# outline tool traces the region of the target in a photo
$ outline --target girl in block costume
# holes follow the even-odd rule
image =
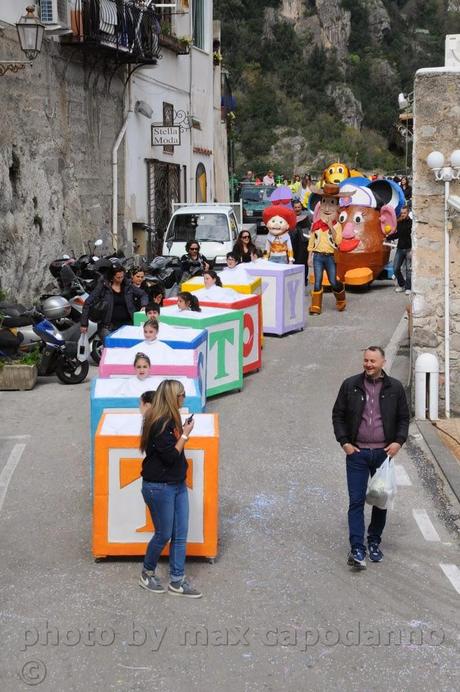
[[[311,294],[310,314],[321,314],[323,291],[322,286],[323,272],[326,271],[329,282],[335,294],[337,310],[343,311],[346,306],[345,289],[343,283],[338,280],[336,274],[336,266],[334,254],[342,240],[342,227],[338,220],[339,212],[339,201],[340,193],[338,185],[326,183],[322,189],[317,189],[312,192],[309,202],[310,209],[314,210],[313,222],[307,250],[311,253],[314,272],[314,288]]]
[[[144,416],[140,447],[145,456],[142,463],[142,495],[150,512],[155,531],[148,545],[140,578],[139,585],[152,593],[163,594],[166,590],[155,573],[159,559],[165,545],[170,542],[170,553],[169,560],[170,580],[167,590],[172,595],[193,598],[200,598],[202,594],[189,583],[185,576],[186,547],[189,521],[189,501],[186,480],[188,464],[184,451],[185,446],[194,427],[193,415],[182,424],[180,410],[185,398],[185,390],[183,384],[177,380],[166,379],[160,383],[155,393],[152,406]]]
[[[297,218],[293,209],[281,203],[267,207],[263,212],[263,220],[268,230],[265,248],[266,259],[272,262],[283,263],[285,264],[294,262],[293,250],[289,232],[289,230],[294,230],[297,222]]]

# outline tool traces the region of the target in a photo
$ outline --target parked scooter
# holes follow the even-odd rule
[[[168,297],[176,295],[179,290],[179,287],[182,280],[182,267],[179,257],[168,257],[158,256],[153,259],[146,270],[146,274],[141,287],[147,293],[150,301],[154,297],[155,291],[158,287],[162,287],[166,296]]]
[[[0,303],[0,312],[2,315],[2,326],[10,330],[14,330],[17,334],[19,338],[20,350],[26,352],[33,350],[34,346],[40,342],[40,337],[34,332],[32,315],[33,309],[27,309],[24,305],[17,303],[16,304],[4,301]],[[62,296],[49,296],[44,299],[39,308],[43,315],[54,324],[60,330],[64,330],[71,326],[73,322],[70,318],[71,307],[68,301]]]
[[[77,357],[77,346],[80,336],[80,329],[78,324],[73,324],[67,329],[61,331],[40,312],[34,311],[32,315],[34,331],[40,339],[39,348],[40,358],[37,365],[39,375],[49,375],[55,373],[61,382],[65,384],[78,384],[84,381],[89,371],[89,364],[87,360],[81,362]]]
[[[96,249],[102,246],[103,241],[99,239],[94,242],[92,249],[90,243],[88,243],[88,253],[81,255],[78,259],[65,255],[58,259],[52,261],[48,267],[53,277],[57,280],[58,286],[61,291],[65,288],[61,280],[61,272],[64,267],[68,267],[72,269],[73,275],[79,278],[86,291],[91,292],[95,286],[101,274],[98,266],[101,262],[101,258],[95,255]]]
[[[74,322],[80,323],[81,316],[84,304],[89,294],[80,280],[75,274],[69,264],[62,267],[59,280],[62,287],[63,293],[67,298],[71,307],[70,315]],[[98,326],[96,322],[89,320],[88,325],[88,335],[91,357],[96,364],[99,364],[102,355],[103,345],[103,340],[98,332]]]

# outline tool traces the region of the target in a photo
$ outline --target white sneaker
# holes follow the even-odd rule
[[[402,287],[399,286],[395,288],[395,292],[399,293],[404,292],[405,289]]]
[[[410,295],[411,294],[411,290],[407,289],[406,288],[405,293],[406,295]]]
[[[201,598],[203,594],[191,586],[187,579],[183,578],[181,581],[175,582],[170,582],[168,586],[168,592],[172,595],[177,595],[192,598]]]

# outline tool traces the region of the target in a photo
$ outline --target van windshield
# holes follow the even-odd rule
[[[274,187],[270,186],[243,186],[241,190],[241,197],[244,202],[267,202],[270,198],[275,189]]]
[[[230,239],[228,222],[225,214],[208,213],[206,214],[178,214],[173,217],[167,236],[166,240],[178,242],[186,242],[195,240],[201,242],[211,241],[218,242],[226,242]]]

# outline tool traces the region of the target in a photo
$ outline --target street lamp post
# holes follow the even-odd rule
[[[444,182],[444,339],[445,383],[445,412],[446,418],[450,418],[450,289],[450,249],[449,226],[450,184],[451,181],[460,179],[460,150],[454,150],[450,157],[451,166],[444,166],[445,161],[444,156],[441,152],[434,151],[429,154],[426,160],[428,166],[434,173],[436,181]]]
[[[409,171],[409,141],[412,140],[412,134],[411,123],[413,119],[413,112],[412,114],[414,94],[412,91],[407,95],[401,92],[398,96],[398,101],[399,109],[402,111],[399,116],[400,123],[398,128],[402,136],[404,136],[405,142],[405,174],[408,175]]]
[[[7,61],[0,61],[0,76],[4,76],[9,71],[15,73],[25,68],[26,65],[30,65],[40,52],[44,34],[45,27],[35,15],[35,5],[28,5],[26,9],[27,14],[21,17],[16,24],[20,46],[27,58],[26,61],[9,60]]]

